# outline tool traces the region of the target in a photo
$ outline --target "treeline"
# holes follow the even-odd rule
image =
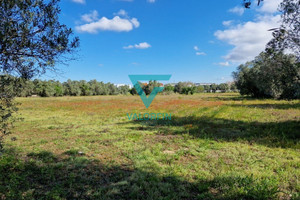
[[[79,81],[75,81],[69,80],[62,83],[58,81],[53,80],[43,81],[38,79],[32,80],[27,80],[20,78],[10,77],[11,90],[16,91],[16,96],[21,97],[26,97],[36,95],[43,97],[50,97],[55,96],[53,97],[66,96],[82,96],[105,95],[110,95],[127,94],[129,91],[129,86],[123,86],[117,87],[111,83],[107,83],[99,82],[95,80],[87,81],[83,80]]]
[[[196,86],[196,85],[190,82],[178,82],[174,87],[170,85],[166,85],[165,90],[168,91],[172,91],[176,93],[189,95],[188,94],[194,95],[192,94],[197,93],[213,93],[220,92],[218,93],[234,92],[238,92],[236,87],[234,83],[226,83],[216,84],[204,85],[200,85]]]
[[[108,83],[98,82],[97,80],[85,81],[86,80],[76,81],[69,80],[62,83],[58,81],[52,80],[43,81],[38,79],[32,80],[23,79],[18,77],[9,76],[9,83],[5,83],[10,86],[9,87],[12,93],[19,97],[25,97],[37,95],[43,97],[75,96],[83,96],[106,95],[124,95],[128,94],[137,95],[137,92],[135,88],[131,88],[127,85],[117,87],[114,83]],[[164,87],[164,91],[162,93],[167,95],[175,93],[184,94],[188,95],[189,94],[208,92],[237,92],[235,84],[231,83],[225,83],[200,86],[196,86],[190,82],[180,82],[173,86],[167,83]],[[149,81],[149,83],[139,83],[144,92],[148,95],[152,92],[153,88],[163,86],[162,84],[156,81]],[[2,75],[3,80],[4,75]]]
[[[290,99],[300,99],[300,63],[294,55],[288,55],[281,53],[274,54],[270,54],[266,52],[263,52],[252,61],[246,63],[239,66],[237,71],[232,73],[235,80],[236,85],[242,95],[249,95],[253,97],[260,98]]]

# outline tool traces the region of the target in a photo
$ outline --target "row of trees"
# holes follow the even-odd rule
[[[204,85],[200,85],[196,86],[194,83],[190,82],[179,82],[174,86],[170,84],[166,84],[164,87],[163,94],[169,94],[176,93],[189,95],[189,94],[193,95],[195,93],[208,93],[223,92],[221,93],[230,92],[238,92],[236,85],[233,83],[228,83],[214,84],[208,85],[210,84]],[[152,91],[154,87],[160,87],[162,84],[156,81],[151,81],[147,84],[139,82],[140,87],[144,90],[144,91],[146,95],[149,95]],[[132,88],[129,92],[133,95],[137,94],[136,88]]]
[[[69,80],[62,83],[58,81],[52,80],[44,81],[37,79],[33,80],[29,80],[21,78],[5,75],[1,75],[2,80],[6,80],[6,87],[7,85],[6,93],[13,94],[20,97],[26,97],[36,95],[43,97],[47,97],[72,96],[82,96],[105,95],[111,95],[128,94],[137,95],[137,92],[135,88],[131,88],[127,85],[117,87],[117,86],[111,83],[105,83],[96,81],[98,80],[84,81],[86,80],[76,81]],[[163,94],[169,94],[176,93],[189,95],[190,94],[208,92],[229,92],[236,91],[236,86],[233,84],[225,83],[200,86],[196,86],[190,82],[180,82],[173,86],[169,84],[164,86]],[[152,91],[154,87],[159,87],[163,85],[156,81],[151,81],[148,83],[139,83],[146,95],[149,95]]]
[[[229,92],[237,92],[237,89],[234,83],[224,83],[218,84],[204,85],[200,85],[196,86],[196,85],[190,82],[179,82],[179,83],[174,86],[176,87],[174,87],[170,85],[166,85],[166,90],[169,91],[173,91],[176,93],[189,95],[187,94],[202,93],[204,92],[207,93],[224,92],[222,93]]]
[[[11,88],[10,86],[11,91],[16,91],[15,96],[24,97],[36,95],[43,97],[49,97],[56,96],[54,97],[65,96],[81,96],[104,95],[108,95],[127,94],[129,91],[129,86],[125,86],[117,87],[111,83],[107,83],[99,82],[95,80],[92,80],[88,82],[84,80],[79,81],[75,81],[69,80],[65,82],[61,83],[62,82],[52,80],[44,81],[36,79],[32,81],[26,79],[9,76],[10,82]],[[20,88],[17,91],[15,89]]]

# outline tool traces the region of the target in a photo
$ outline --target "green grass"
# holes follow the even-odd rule
[[[200,199],[300,199],[300,101],[257,100],[240,96],[236,94],[200,94],[192,96],[173,95],[156,97],[149,109],[145,108],[138,96],[65,97],[59,98],[18,98],[21,103],[19,114],[25,119],[16,124],[13,134],[6,138],[5,152],[0,158],[0,199]],[[135,112],[140,113],[172,113],[172,121],[129,121],[126,114]]]

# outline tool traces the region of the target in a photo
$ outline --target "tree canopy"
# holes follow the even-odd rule
[[[281,13],[281,24],[279,27],[275,27],[268,31],[273,31],[273,37],[271,41],[267,45],[266,49],[268,53],[277,53],[285,51],[291,52],[296,56],[299,61],[300,59],[300,0],[282,0],[277,10]],[[243,0],[243,4],[245,8],[250,8],[252,0]],[[263,0],[258,0],[258,5],[260,5]]]
[[[242,95],[250,95],[254,97],[263,98],[276,98],[293,99],[300,98],[300,64],[294,55],[286,55],[282,53],[274,54],[271,55],[265,52],[263,52],[252,61],[246,63],[239,66],[237,71],[232,74],[235,80],[237,87]]]
[[[282,14],[282,21],[280,27],[272,29],[273,33],[273,38],[267,45],[267,51],[271,52],[281,52],[285,50],[289,51],[296,55],[299,61],[300,59],[300,0],[283,0],[279,7],[279,10]]]
[[[46,3],[42,0],[0,0],[0,71],[3,73],[14,73],[25,78],[32,78],[35,74],[44,73],[47,69],[54,70],[55,64],[64,62],[70,58],[67,54],[72,53],[79,44],[79,38],[77,37],[71,38],[72,30],[65,25],[59,22],[59,17],[60,9],[58,5],[59,0],[50,0]]]

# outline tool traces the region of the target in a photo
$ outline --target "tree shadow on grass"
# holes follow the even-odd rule
[[[237,104],[228,104],[233,107],[244,107],[253,108],[272,109],[300,109],[300,102],[290,102],[288,103],[272,103],[250,104],[245,105]],[[249,96],[227,96],[221,95],[219,96],[209,97],[205,97],[206,100],[221,101],[239,101],[250,100],[250,103],[251,103],[251,100],[260,100],[262,101],[267,99],[261,98],[256,98]]]
[[[245,105],[233,104],[229,105],[232,107],[236,107],[251,108],[268,109],[280,109],[284,110],[291,109],[300,109],[300,101],[299,103],[295,103],[281,104],[283,103],[279,104],[270,104],[266,103],[262,104],[249,104]]]
[[[211,117],[196,117],[192,116],[186,117],[180,117],[172,116],[172,120],[155,120],[141,121],[137,120],[128,122],[127,123],[141,124],[141,127],[129,127],[129,128],[138,130],[142,128],[144,130],[156,131],[162,134],[188,134],[196,138],[211,139],[219,141],[228,141],[232,142],[241,140],[251,144],[254,143],[264,145],[270,147],[295,148],[299,148],[300,136],[300,125],[299,121],[271,122],[248,122],[231,120]]]
[[[215,94],[217,95],[215,96],[204,97],[206,96],[202,97],[207,100],[222,101],[235,101],[252,100],[256,100],[258,99],[250,96],[246,96],[238,95],[240,96],[234,95],[229,95],[227,96],[223,94],[225,93],[220,93],[219,97],[216,92]]]
[[[98,199],[151,199],[155,200],[160,199],[270,199],[277,198],[280,193],[278,190],[279,183],[274,179],[265,178],[261,179],[256,179],[252,176],[238,177],[217,177],[213,179],[203,179],[192,182],[187,181],[182,178],[177,176],[166,176],[134,168],[130,166],[119,166],[102,163],[98,160],[92,160],[74,153],[70,154],[56,155],[50,152],[31,153],[24,157],[20,157],[16,152],[9,151],[4,153],[0,158],[0,199],[10,199],[14,200],[23,199]]]

